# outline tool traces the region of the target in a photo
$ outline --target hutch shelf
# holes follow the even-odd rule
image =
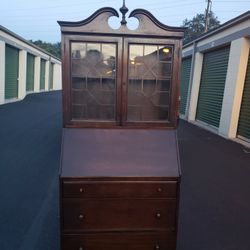
[[[129,18],[138,18],[139,24],[137,29],[131,30],[127,27],[126,14],[128,10],[124,3],[121,9],[122,17],[120,29],[112,29],[107,22],[111,16],[120,16],[114,8],[102,8],[85,20],[78,22],[58,22],[61,27],[62,37],[63,113],[63,133],[60,178],[61,249],[66,250],[175,250],[176,246],[180,176],[179,155],[176,134],[176,129],[178,118],[180,67],[180,58],[183,34],[183,29],[167,26],[161,23],[147,10],[137,9],[131,12]]]

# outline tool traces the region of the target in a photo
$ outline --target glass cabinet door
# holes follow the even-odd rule
[[[153,126],[165,127],[175,123],[175,110],[178,91],[177,87],[178,75],[174,62],[178,61],[178,56],[175,50],[176,44],[167,41],[163,39],[145,39],[114,37],[105,39],[101,37],[100,42],[96,42],[95,37],[90,41],[83,41],[80,36],[77,40],[71,40],[69,43],[70,51],[69,55],[70,61],[71,72],[69,76],[70,84],[69,90],[70,94],[68,105],[70,112],[68,119],[71,125],[76,126],[80,124],[83,126],[105,127],[128,126],[134,127]]]
[[[91,120],[116,121],[116,71],[117,64],[116,51],[116,44],[110,43],[82,42],[71,42],[71,101],[71,115],[72,120]]]
[[[173,47],[170,46],[139,44],[128,44],[128,69],[127,76],[128,80],[127,95],[127,121],[143,121],[147,122],[164,121],[169,121],[170,95],[170,90],[172,79],[172,71]]]

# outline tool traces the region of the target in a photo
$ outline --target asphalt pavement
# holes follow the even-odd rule
[[[62,126],[61,91],[50,92],[28,95],[23,101],[7,104],[0,106],[0,250],[59,250],[59,210],[58,179]],[[184,121],[179,122],[178,135],[182,175],[179,224],[178,243],[178,250],[250,250],[250,150],[237,143],[225,139]]]

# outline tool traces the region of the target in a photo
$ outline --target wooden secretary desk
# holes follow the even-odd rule
[[[112,16],[120,16],[114,8],[101,8],[83,22],[59,22],[62,34],[63,111],[63,132],[60,179],[61,250],[171,250],[176,249],[176,244],[180,175],[176,130],[178,115],[180,59],[183,33],[183,29],[170,27],[161,23],[148,11],[141,9],[133,10],[129,17],[138,18],[139,27],[133,31],[127,28],[125,15],[128,10],[123,3],[121,27],[115,30],[109,26],[108,19]]]

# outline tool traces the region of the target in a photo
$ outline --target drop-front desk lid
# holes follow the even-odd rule
[[[81,129],[65,128],[63,132],[61,167],[61,177],[70,178],[76,178],[80,177],[91,178],[109,178],[117,177],[124,178],[128,177],[163,178],[178,178],[180,175],[178,153],[178,149],[176,137],[176,132],[173,130],[155,130],[133,129]]]

